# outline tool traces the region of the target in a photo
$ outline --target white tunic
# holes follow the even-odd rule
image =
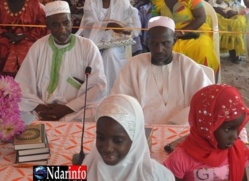
[[[88,84],[86,117],[92,117],[96,108],[106,94],[106,79],[104,73],[102,58],[98,49],[92,41],[85,38],[73,35],[76,39],[75,44],[71,50],[65,52],[62,57],[62,62],[59,71],[59,76],[58,85],[50,96],[47,90],[50,80],[51,69],[53,53],[48,41],[50,35],[47,35],[34,43],[30,49],[16,77],[16,81],[19,83],[22,90],[22,100],[19,106],[21,111],[26,112],[31,112],[39,104],[49,104],[54,103],[65,104],[75,112],[64,117],[62,120],[69,121],[82,118],[82,115],[85,105],[84,101],[86,88],[85,81],[85,70],[87,66],[91,66],[92,71],[88,79]],[[85,82],[81,84],[76,88],[69,83],[68,79],[73,79],[75,78],[80,79]]]
[[[194,93],[203,87],[212,84],[200,66],[188,57],[182,54],[173,52],[173,61],[168,65],[156,68],[163,72],[157,76],[153,72],[155,65],[151,65],[151,54],[147,53],[141,54],[131,58],[121,71],[111,91],[111,94],[120,93],[130,95],[138,99],[143,109],[146,123],[171,124],[188,124],[188,116],[190,101]],[[155,77],[160,77],[161,74],[161,78],[155,79]],[[161,84],[157,81],[164,81]]]

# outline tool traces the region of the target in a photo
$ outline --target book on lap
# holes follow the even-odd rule
[[[26,128],[20,135],[16,135],[14,138],[14,146],[15,150],[31,149],[38,148],[45,148],[47,145],[46,134],[45,129],[45,125],[43,124],[38,124],[36,125],[30,125],[26,126]]]

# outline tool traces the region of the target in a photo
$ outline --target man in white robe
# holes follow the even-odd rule
[[[126,0],[112,0],[108,1],[100,0],[86,0],[84,6],[84,14],[81,22],[81,26],[76,34],[81,35],[90,39],[97,45],[103,43],[115,42],[115,40],[125,39],[131,36],[134,37],[139,36],[141,25],[138,14],[138,10],[131,6],[130,2]],[[121,69],[127,62],[127,57],[130,58],[131,56],[131,51],[129,56],[127,52],[129,52],[127,46],[121,46],[117,47],[114,47],[101,50],[102,54],[105,73],[107,80],[107,93],[109,93],[113,85],[115,80]]]
[[[203,87],[211,84],[211,82],[202,69],[198,64],[188,57],[180,53],[172,52],[172,48],[175,42],[176,38],[174,35],[175,27],[174,21],[167,17],[155,17],[150,20],[148,26],[148,46],[150,49],[151,53],[144,53],[131,58],[121,71],[112,89],[111,94],[121,93],[122,94],[127,94],[137,98],[143,108],[146,123],[169,124],[188,124],[188,116],[190,101],[194,93]]]
[[[106,92],[106,80],[101,55],[97,47],[91,40],[71,34],[72,25],[68,3],[64,1],[54,1],[45,5],[46,19],[46,23],[47,27],[52,33],[36,41],[30,49],[16,77],[16,81],[19,83],[22,90],[22,100],[19,106],[23,116],[27,118],[29,113],[33,114],[33,113],[37,114],[39,119],[44,120],[54,120],[71,121],[77,119],[81,119],[83,115],[84,109],[86,109],[86,118],[92,118],[95,113],[95,109],[105,96]],[[86,83],[86,77],[85,73],[86,67],[91,67],[92,71],[88,77],[87,100],[85,105]],[[32,120],[25,120],[27,124]]]

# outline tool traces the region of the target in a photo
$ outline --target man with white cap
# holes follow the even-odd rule
[[[46,26],[52,33],[36,41],[30,49],[16,77],[16,81],[19,83],[22,90],[22,100],[20,104],[20,110],[24,113],[38,114],[39,119],[44,120],[58,120],[69,121],[82,118],[82,114],[86,108],[86,118],[90,118],[94,115],[95,109],[104,97],[106,93],[106,79],[104,73],[102,58],[98,49],[91,40],[71,34],[72,25],[69,6],[67,2],[63,1],[56,1],[45,4],[46,22]],[[86,105],[84,101],[86,90],[86,78],[85,73],[86,67],[91,67],[92,70],[88,80],[88,89]]]
[[[117,79],[111,92],[111,94],[119,93],[123,94],[127,94],[137,98],[143,108],[145,118],[145,122],[149,123],[166,124],[188,124],[188,116],[190,100],[194,93],[203,87],[211,84],[210,80],[205,74],[201,67],[190,58],[180,53],[173,52],[172,49],[176,40],[174,32],[175,30],[175,24],[173,20],[167,17],[158,16],[150,19],[148,25],[147,44],[151,52],[142,54],[132,57],[121,71]]]

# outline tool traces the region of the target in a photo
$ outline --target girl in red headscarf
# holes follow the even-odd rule
[[[203,88],[194,95],[191,101],[189,117],[190,130],[190,134],[186,139],[167,159],[163,164],[174,173],[177,181],[219,181],[223,180],[236,181],[246,180],[245,172],[245,168],[248,157],[248,150],[244,143],[238,138],[240,132],[247,122],[249,118],[249,110],[245,105],[238,91],[234,88],[228,85],[223,84],[221,85],[213,85]]]

